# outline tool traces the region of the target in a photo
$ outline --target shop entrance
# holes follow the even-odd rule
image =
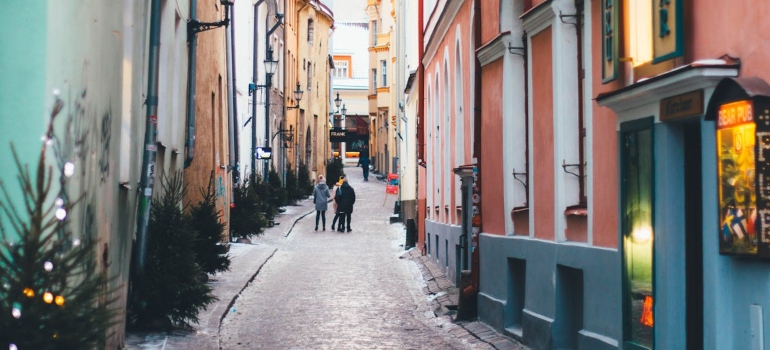
[[[703,349],[703,268],[702,189],[702,159],[701,132],[700,121],[684,124],[683,136],[684,140],[684,182],[685,214],[685,248],[686,300],[686,315],[687,349]]]

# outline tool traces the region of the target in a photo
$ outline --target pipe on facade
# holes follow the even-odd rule
[[[156,139],[158,95],[158,78],[161,16],[161,0],[151,0],[150,15],[150,26],[148,64],[148,80],[146,104],[146,118],[142,169],[138,193],[140,195],[137,215],[136,261],[140,274],[144,271],[146,261],[147,245],[147,228],[149,220],[157,152]]]
[[[228,172],[236,170],[232,177],[233,183],[238,183],[240,179],[239,167],[237,163],[239,159],[239,146],[237,125],[239,125],[237,115],[236,70],[236,66],[235,45],[234,41],[235,37],[235,15],[234,6],[228,6],[228,11],[230,11],[230,24],[227,33],[228,40],[227,41],[227,73],[232,84],[228,90],[228,95],[230,102],[230,107],[228,110],[228,114],[230,121],[228,129],[229,133],[229,141],[230,152]]]
[[[474,60],[474,68],[475,72],[474,81],[474,111],[474,131],[473,154],[476,159],[476,163],[477,169],[481,172],[482,159],[481,144],[481,100],[482,78],[482,71],[480,62],[477,55]],[[474,53],[482,46],[481,35],[481,0],[473,0],[474,16],[473,20],[474,44]],[[475,291],[478,291],[479,281],[479,249],[477,248],[472,250],[471,278],[473,287],[475,285]],[[477,177],[476,184],[480,190],[482,185],[481,177]],[[481,223],[479,228],[481,231]]]
[[[197,35],[188,31],[188,47],[189,51],[188,60],[188,80],[187,103],[187,133],[185,145],[187,149],[185,156],[184,167],[186,168],[190,166],[194,158],[195,152],[195,105],[196,83],[196,72],[197,40]],[[197,19],[197,0],[190,0],[190,21]]]
[[[253,71],[252,82],[256,87],[258,75],[258,65],[257,61],[258,55],[258,34],[259,12],[259,6],[266,0],[259,0],[254,5],[254,17],[253,40]],[[256,104],[256,99],[257,93],[256,88],[252,92],[252,113],[251,120],[252,126],[251,153],[250,157],[251,161],[251,174],[252,176],[256,175],[256,145],[257,141],[256,112],[257,111]]]

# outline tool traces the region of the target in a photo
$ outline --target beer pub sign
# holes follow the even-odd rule
[[[708,107],[707,118],[715,121],[716,140],[718,213],[717,232],[720,253],[725,254],[746,257],[770,259],[770,99],[769,95],[753,95],[766,89],[766,93],[770,95],[770,87],[759,78],[725,78],[718,84]]]

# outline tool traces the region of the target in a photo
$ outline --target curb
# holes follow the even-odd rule
[[[230,311],[237,299],[241,294],[253,281],[262,269],[269,261],[274,255],[278,250],[276,247],[270,255],[259,267],[253,275],[248,280],[239,291],[235,295],[228,304],[228,306],[220,317],[219,322],[219,326],[217,332],[217,341],[220,349],[222,349],[221,344],[221,335],[220,337],[222,321],[227,315]]]
[[[313,213],[316,210],[312,210],[300,216],[296,219],[294,221],[292,225],[285,234],[284,237],[288,237],[289,235],[292,231],[294,227],[297,223],[300,220]]]

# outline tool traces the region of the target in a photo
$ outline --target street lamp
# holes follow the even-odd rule
[[[339,95],[339,93],[338,91],[335,100],[334,98],[335,106],[338,110],[339,108],[341,103],[341,99]]]
[[[287,109],[295,109],[299,108],[299,103],[303,96],[303,92],[300,88],[300,83],[297,83],[296,90],[294,90],[293,94],[297,104],[294,106],[288,106]]]

